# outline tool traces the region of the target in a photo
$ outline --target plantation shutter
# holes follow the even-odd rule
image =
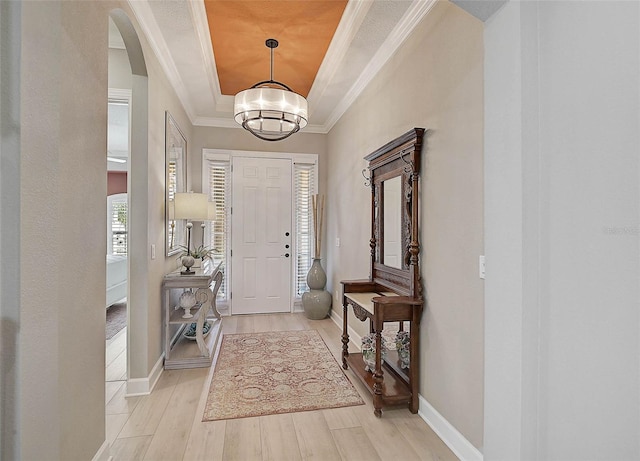
[[[311,266],[313,254],[313,233],[312,210],[312,196],[315,191],[315,164],[294,163],[295,218],[296,230],[295,289],[296,297],[301,297],[304,292],[308,291],[306,280],[307,274]]]
[[[108,204],[109,235],[108,250],[109,254],[127,255],[127,216],[128,206],[126,194],[116,194],[118,195],[109,197]]]
[[[208,187],[209,201],[214,203],[217,217],[216,221],[209,222],[208,240],[207,245],[213,250],[212,255],[215,260],[222,262],[221,269],[223,273],[223,282],[218,292],[218,297],[226,300],[228,297],[228,274],[227,270],[228,254],[228,223],[230,217],[227,212],[230,202],[230,166],[229,162],[209,160],[208,163]]]
[[[168,198],[169,202],[173,202],[175,198],[176,190],[177,185],[176,184],[177,172],[176,161],[177,160],[173,159],[168,161],[168,182],[167,186],[168,194]],[[176,244],[177,240],[176,232],[177,226],[175,226],[175,221],[173,222],[167,219],[165,232],[167,233],[167,238],[171,246],[170,251]]]

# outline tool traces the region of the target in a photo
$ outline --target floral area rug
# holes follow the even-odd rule
[[[364,404],[359,394],[348,379],[316,330],[291,331],[224,335],[206,403],[203,421],[220,420],[341,407]]]

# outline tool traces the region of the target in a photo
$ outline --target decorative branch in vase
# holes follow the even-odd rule
[[[326,274],[321,264],[322,224],[323,226],[324,200],[324,196],[312,195],[312,202],[313,231],[314,243],[314,257],[313,262],[307,276],[306,280],[310,290],[302,295],[302,303],[307,317],[311,319],[324,319],[329,313],[332,299],[331,294],[324,290],[326,283]]]
[[[318,196],[318,193],[312,196],[313,227],[314,233],[314,239],[315,259],[321,259],[322,228],[323,222],[324,200],[324,196]],[[320,203],[320,209],[318,214],[318,200]]]

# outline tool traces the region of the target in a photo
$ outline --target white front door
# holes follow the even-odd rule
[[[291,160],[235,157],[233,161],[232,186],[232,227],[233,231],[232,244],[232,314],[291,312],[292,233],[291,186]]]

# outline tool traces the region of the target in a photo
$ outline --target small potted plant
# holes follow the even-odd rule
[[[362,348],[361,348],[363,360],[365,364],[365,370],[372,373],[375,371],[375,359],[376,347],[375,334],[371,333],[362,337]],[[381,338],[381,358],[385,359],[387,350],[384,338]]]
[[[185,256],[189,255],[194,258],[194,263],[192,267],[197,268],[202,267],[202,263],[207,259],[212,259],[212,255],[214,250],[203,245],[197,247],[190,251],[189,251],[187,247],[183,245],[179,245],[182,251],[179,257],[181,258]]]
[[[400,331],[396,334],[395,341],[396,347],[401,363],[401,368],[405,369],[409,368],[410,360],[410,337],[409,332],[405,331]]]

